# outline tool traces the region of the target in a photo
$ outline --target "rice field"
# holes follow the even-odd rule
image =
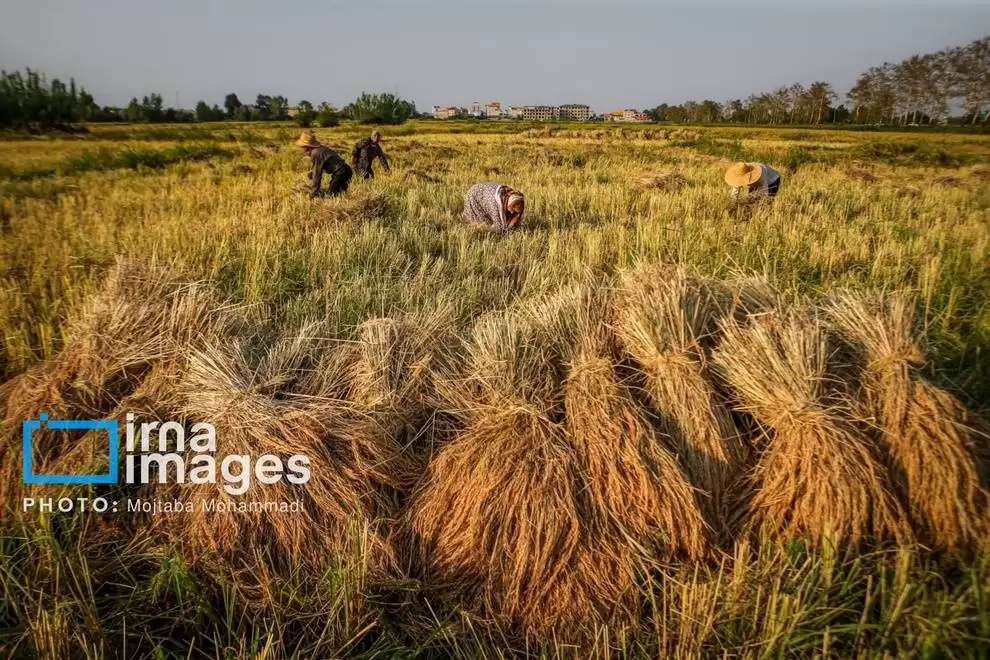
[[[306,180],[307,159],[292,143],[299,129],[281,124],[106,125],[59,137],[0,136],[0,654],[15,657],[279,658],[284,657],[981,657],[990,653],[990,228],[990,136],[759,128],[548,126],[421,121],[382,130],[392,172],[354,183],[344,198],[311,200],[292,190]],[[43,412],[55,418],[210,422],[216,429],[216,455],[308,455],[308,483],[257,483],[235,496],[215,482],[28,487],[21,480],[21,422]],[[526,194],[524,226],[508,236],[481,233],[459,220],[464,190],[486,180],[502,181]],[[34,442],[34,462],[44,473],[106,472],[108,459],[94,433],[78,437],[48,431]],[[761,160],[783,172],[781,193],[772,205],[731,205],[722,173],[733,160]],[[103,497],[123,503],[117,512],[24,510],[23,497]],[[344,155],[367,130],[348,124],[314,133]],[[210,508],[216,503],[299,501],[296,513]],[[161,511],[128,511],[127,501],[168,503]]]

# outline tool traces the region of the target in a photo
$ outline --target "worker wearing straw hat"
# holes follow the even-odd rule
[[[769,166],[762,163],[756,163],[738,162],[729,167],[725,175],[725,181],[732,187],[731,196],[733,200],[738,200],[741,189],[745,187],[751,195],[758,195],[770,199],[776,196],[781,182],[781,174]]]
[[[346,192],[353,174],[351,167],[344,161],[338,153],[321,144],[312,133],[307,131],[302,133],[295,144],[303,149],[311,159],[311,168],[309,173],[310,183],[309,193],[311,198],[320,195],[323,174],[326,173],[331,177],[325,195],[336,196]]]

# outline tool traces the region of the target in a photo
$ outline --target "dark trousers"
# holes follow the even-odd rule
[[[781,181],[781,177],[778,177],[774,182],[768,185],[768,189],[767,194],[770,199],[776,196],[779,190]]]
[[[369,164],[367,166],[360,164],[357,165],[359,175],[364,179],[374,179],[374,173],[372,168]]]
[[[353,172],[350,166],[344,165],[343,167],[335,171],[331,176],[329,184],[326,190],[326,195],[331,196],[337,196],[347,191]]]

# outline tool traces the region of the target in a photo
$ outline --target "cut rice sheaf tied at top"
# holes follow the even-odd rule
[[[219,299],[210,283],[185,279],[163,264],[147,264],[118,259],[99,289],[68,320],[64,347],[57,355],[3,384],[0,391],[4,417],[0,426],[0,501],[5,508],[15,500],[14,492],[24,488],[20,473],[21,423],[46,412],[51,419],[87,419],[114,418],[122,425],[132,403],[138,410],[162,412],[173,403],[169,375],[174,373],[185,349],[200,344],[201,338],[231,332],[240,325],[232,307]],[[104,433],[89,433],[82,438],[64,433],[55,433],[43,428],[32,435],[35,474],[103,473],[107,470]],[[67,491],[75,487],[34,487],[32,493]]]
[[[516,312],[484,318],[476,324],[463,377],[452,376],[444,388],[449,406],[461,414],[466,430],[440,450],[410,508],[409,521],[419,562],[434,583],[443,584],[471,609],[525,635],[576,640],[607,624],[621,627],[637,625],[644,607],[640,582],[673,558],[698,559],[707,549],[706,527],[691,487],[671,451],[620,382],[614,368],[613,340],[603,320],[608,300],[586,287],[577,287]]]
[[[411,501],[407,521],[417,565],[429,582],[440,587],[440,595],[524,634],[547,634],[565,621],[595,619],[593,604],[615,592],[616,577],[582,568],[582,523],[592,514],[581,480],[580,468],[564,428],[550,417],[556,385],[554,360],[530,323],[515,313],[483,316],[475,325],[472,340],[465,346],[466,364],[462,375],[453,374],[441,385],[451,411],[463,421],[463,431],[435,455],[423,484]]]
[[[827,307],[827,313],[843,337],[854,349],[854,356],[861,369],[859,400],[864,417],[875,420],[882,443],[886,450],[898,492],[909,507],[918,539],[936,550],[972,552],[987,538],[990,509],[988,446],[987,426],[954,397],[923,378],[917,369],[924,364],[924,356],[913,336],[915,303],[909,296],[903,294],[867,299],[846,294],[835,296]]]
[[[646,390],[673,442],[679,460],[694,487],[700,490],[701,508],[709,525],[723,536],[728,534],[728,493],[744,467],[748,452],[747,443],[736,428],[729,409],[716,390],[709,373],[707,344],[722,311],[714,291],[705,280],[688,276],[683,269],[650,267],[631,272],[623,280],[623,293],[616,320],[616,331],[626,352],[633,357],[644,376]]]
[[[824,325],[816,317],[803,315],[799,310],[789,309],[752,317],[745,322],[725,318],[721,323],[721,340],[714,356],[715,364],[738,398],[740,409],[754,416],[768,432],[758,463],[750,508],[751,530],[805,539],[817,546],[830,543],[856,545],[889,540],[905,544],[913,540],[907,517],[894,494],[890,476],[874,442],[859,431],[849,410],[832,396],[827,369],[829,351]]]
[[[428,450],[431,411],[430,404],[436,397],[435,375],[441,370],[440,359],[448,344],[454,317],[451,307],[443,306],[428,313],[371,319],[359,325],[357,340],[354,345],[354,360],[348,372],[351,387],[349,396],[367,415],[377,428],[373,432],[387,435],[400,444],[408,445],[417,456]],[[410,477],[415,481],[425,466],[420,466]],[[409,482],[406,487],[411,488],[414,484]]]
[[[251,555],[260,547],[271,551],[271,560],[297,562],[320,568],[329,558],[343,562],[355,556],[355,547],[362,547],[370,559],[360,559],[374,569],[391,570],[396,565],[381,524],[395,515],[393,490],[401,488],[410,470],[403,448],[389,437],[370,432],[365,412],[342,397],[343,391],[315,390],[312,385],[345,385],[353,354],[342,346],[325,347],[313,328],[305,328],[296,336],[271,342],[259,337],[222,341],[188,355],[188,367],[177,387],[182,397],[182,415],[187,424],[209,422],[216,430],[218,464],[224,456],[241,455],[255,459],[271,454],[285,461],[296,454],[307,457],[310,479],[302,485],[284,479],[268,484],[253,482],[245,493],[229,493],[223,480],[213,483],[154,484],[150,491],[161,499],[172,498],[193,504],[193,512],[159,516],[155,521],[192,552]],[[290,514],[203,506],[211,501],[223,504],[301,502],[300,510]],[[343,373],[313,378],[312,369],[338,369]]]
[[[708,551],[709,530],[689,479],[668,446],[670,440],[651,425],[640,406],[622,385],[616,372],[614,340],[606,325],[609,302],[602,288],[586,286],[573,289],[566,297],[562,316],[573,318],[572,336],[568,350],[568,372],[564,385],[564,404],[567,426],[587,479],[589,493],[596,510],[595,520],[604,526],[597,534],[630,541],[629,556],[640,555],[640,567],[648,566],[652,560],[679,557],[698,560]]]

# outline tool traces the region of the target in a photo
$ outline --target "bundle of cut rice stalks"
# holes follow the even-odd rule
[[[0,428],[0,501],[4,506],[12,501],[14,489],[22,483],[19,473],[21,462],[12,458],[21,451],[21,421],[36,418],[44,411],[52,419],[97,419],[116,416],[121,424],[127,411],[120,405],[138,392],[145,400],[141,408],[169,406],[169,374],[174,372],[182,350],[206,337],[227,334],[239,325],[229,306],[219,301],[210,283],[185,280],[164,268],[119,260],[100,290],[69,318],[64,348],[54,357],[7,382],[2,386],[3,418]],[[106,433],[75,434],[51,431],[44,427],[32,435],[34,472],[40,474],[106,472]]]
[[[710,337],[722,312],[715,294],[705,280],[688,276],[681,268],[645,268],[628,274],[623,281],[623,295],[618,307],[616,331],[626,352],[634,358],[644,377],[646,390],[674,446],[679,461],[693,486],[698,489],[701,508],[709,526],[723,535],[728,533],[727,493],[744,468],[749,448],[734,424],[730,410],[715,388],[709,372],[708,355]]]
[[[665,192],[675,192],[686,186],[689,183],[685,176],[677,172],[667,172],[657,175],[648,175],[640,177],[635,183],[635,187],[640,190],[657,190]]]
[[[354,359],[349,369],[350,399],[364,415],[369,424],[368,432],[386,436],[396,449],[404,446],[406,454],[417,459],[425,456],[432,448],[433,403],[436,398],[435,374],[441,369],[438,361],[449,341],[454,317],[450,308],[445,307],[430,313],[390,318],[371,319],[361,324],[354,348]],[[424,466],[418,464],[403,471],[404,492],[409,491],[420,477]]]
[[[381,219],[388,213],[388,199],[386,195],[378,193],[358,191],[347,196],[330,197],[322,199],[318,209],[310,217],[303,219],[305,229],[316,229],[328,225],[350,224]]]
[[[437,586],[436,597],[497,622],[505,628],[546,638],[554,634],[571,636],[588,623],[608,618],[634,576],[603,568],[620,561],[623,567],[631,565],[613,552],[613,544],[590,535],[595,515],[579,460],[560,419],[560,348],[537,322],[518,313],[488,315],[476,322],[472,338],[464,348],[464,371],[449,374],[442,388],[450,410],[459,416],[464,430],[437,453],[409,508],[408,527],[416,563],[427,584]]]
[[[586,522],[601,526],[594,534],[622,543],[632,543],[626,555],[641,555],[644,567],[654,557],[680,556],[698,560],[706,551],[708,531],[697,501],[696,492],[667,444],[669,440],[653,427],[627,388],[623,387],[615,370],[613,340],[606,323],[608,304],[603,288],[580,287],[570,292],[562,316],[571,316],[573,329],[569,347],[568,374],[563,387],[567,426],[586,477],[588,491],[595,509],[595,518]]]
[[[754,317],[747,322],[726,319],[720,323],[722,338],[714,356],[714,365],[732,387],[742,409],[753,415],[768,432],[756,471],[756,489],[750,504],[751,528],[788,536],[802,536],[815,545],[832,542],[854,545],[887,539],[903,542],[911,541],[910,527],[894,493],[890,478],[875,442],[858,431],[850,411],[838,401],[830,387],[827,361],[830,354],[824,325],[814,317],[803,317],[797,310],[787,309]]]
[[[915,304],[908,296],[900,295],[868,300],[842,294],[834,298],[826,310],[838,329],[854,350],[857,365],[861,370],[859,399],[864,417],[875,420],[882,443],[886,449],[899,494],[908,503],[919,541],[939,550],[971,552],[986,539],[990,506],[988,450],[990,438],[978,428],[987,426],[953,396],[926,380],[919,372],[925,357],[913,337]]]
[[[731,316],[740,321],[746,321],[748,317],[774,311],[785,304],[777,290],[768,282],[766,277],[762,275],[741,275],[722,280],[716,290],[716,297],[720,302],[721,307],[731,309]]]
[[[219,479],[210,483],[155,484],[151,489],[158,499],[171,498],[191,505],[192,511],[156,519],[190,551],[252,556],[259,547],[271,551],[271,557],[287,566],[300,562],[319,567],[329,560],[362,562],[387,571],[395,564],[381,527],[395,512],[393,492],[407,479],[408,466],[401,448],[384,435],[367,433],[367,420],[335,391],[306,390],[314,381],[331,387],[346,383],[351,354],[347,347],[327,346],[311,327],[293,337],[270,341],[263,339],[239,339],[189,353],[188,366],[179,387],[185,424],[208,423],[215,428],[217,466],[228,456],[250,458],[248,481]],[[267,484],[255,476],[258,459],[266,455],[277,457],[284,467],[283,477]],[[314,379],[307,373],[315,368],[340,370],[338,374]],[[297,456],[305,457],[309,479],[301,481]],[[280,505],[297,503],[299,510],[280,511]],[[191,463],[195,455],[187,447],[186,460]]]

